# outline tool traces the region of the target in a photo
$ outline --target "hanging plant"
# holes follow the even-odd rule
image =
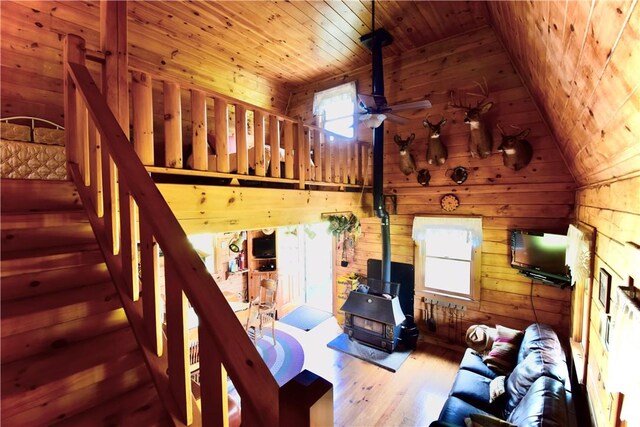
[[[329,215],[327,219],[329,223],[328,231],[336,237],[346,234],[350,234],[357,238],[361,233],[361,225],[359,220],[356,215],[351,214],[350,218],[344,215]]]

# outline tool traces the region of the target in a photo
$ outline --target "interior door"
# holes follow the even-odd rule
[[[321,310],[331,313],[333,305],[332,278],[333,257],[332,254],[332,238],[330,233],[328,232],[326,223],[318,223],[305,225],[300,227],[301,234],[303,239],[304,257],[304,272],[306,304]]]

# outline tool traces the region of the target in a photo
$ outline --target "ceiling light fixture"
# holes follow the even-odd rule
[[[379,113],[374,114],[363,114],[360,118],[364,125],[371,129],[378,128],[387,117],[385,114]]]

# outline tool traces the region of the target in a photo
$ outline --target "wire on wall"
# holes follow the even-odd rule
[[[531,283],[530,294],[530,300],[533,313],[535,318],[535,322],[538,323],[539,323],[535,307],[533,301],[533,292],[534,282],[532,279]]]

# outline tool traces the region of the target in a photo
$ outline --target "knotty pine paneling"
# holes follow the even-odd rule
[[[499,34],[554,134],[564,156],[579,184],[592,184],[640,171],[640,76],[637,71],[640,65],[640,55],[637,47],[640,40],[640,5],[630,0],[582,2],[553,0],[542,2],[487,2],[493,24]]]
[[[599,275],[600,267],[605,269],[612,275],[612,296],[616,287],[629,285],[629,276],[633,274],[631,267],[637,269],[632,260],[638,250],[631,247],[627,242],[640,243],[640,200],[637,189],[640,185],[640,177],[635,177],[604,184],[590,186],[579,190],[576,195],[576,219],[596,228],[596,247],[594,271],[594,280],[592,296],[589,335],[589,352],[586,381],[588,396],[593,410],[592,414],[599,427],[619,425],[617,420],[619,397],[617,393],[611,393],[606,389],[607,377],[608,351],[600,335],[600,325],[603,308],[598,299]],[[640,279],[634,276],[636,287]]]
[[[385,61],[385,93],[390,103],[427,98],[433,103],[433,109],[399,114],[411,120],[406,126],[385,123],[384,192],[397,195],[397,212],[391,216],[392,261],[414,263],[414,245],[410,234],[415,215],[445,215],[439,204],[443,195],[454,192],[461,201],[455,214],[483,216],[482,272],[480,302],[469,305],[459,328],[451,330],[442,312],[438,316],[438,336],[461,344],[467,326],[474,323],[501,324],[516,328],[524,328],[537,320],[551,325],[563,336],[568,336],[571,291],[537,283],[517,274],[517,270],[510,267],[509,230],[514,228],[533,229],[565,233],[574,213],[575,183],[563,160],[553,137],[493,30],[484,28],[417,49]],[[494,152],[488,159],[472,159],[467,152],[469,127],[462,122],[462,113],[449,106],[453,94],[470,102],[477,99],[467,93],[478,93],[477,83],[485,80],[489,88],[489,99],[496,103],[489,116],[493,131]],[[517,132],[511,127],[531,128],[529,139],[534,149],[533,159],[527,167],[517,172],[504,167],[501,155],[494,150],[499,143],[498,123],[508,132]],[[370,70],[366,68],[294,90],[289,114],[302,116],[311,121],[312,93],[345,81],[357,80],[359,90],[366,93],[370,90]],[[346,268],[335,265],[337,276],[354,272],[365,275],[367,258],[381,258],[380,222],[376,217],[362,220],[362,236],[358,239],[354,258]],[[448,120],[441,137],[450,152],[447,162],[438,168],[426,163],[427,135],[421,121],[428,115],[435,121],[444,116]],[[399,154],[392,135],[398,133],[405,137],[413,131],[417,135],[411,149],[418,168],[429,169],[431,176],[430,186],[422,187],[417,183],[415,173],[407,177],[398,170]],[[451,169],[459,165],[469,168],[469,179],[459,186],[450,179]],[[419,326],[424,324],[424,306],[419,293],[414,304]],[[360,127],[357,134],[360,139],[371,139],[371,131]]]

